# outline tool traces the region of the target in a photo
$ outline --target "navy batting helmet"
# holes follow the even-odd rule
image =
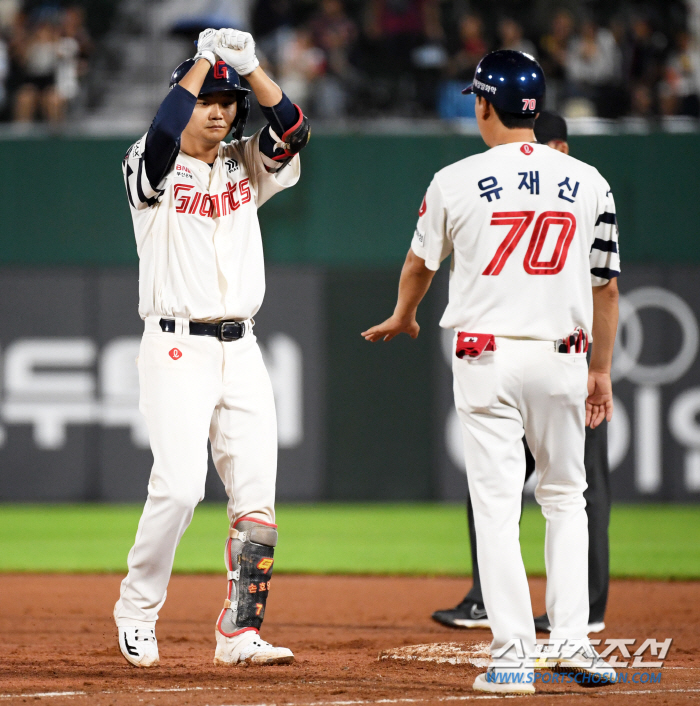
[[[501,111],[527,117],[534,117],[543,107],[545,88],[545,77],[540,65],[533,57],[523,52],[511,50],[499,50],[490,53],[483,57],[477,66],[472,84],[461,92],[466,93],[473,93],[486,99]]]
[[[237,140],[241,139],[250,111],[250,102],[247,94],[251,91],[241,86],[238,75],[234,69],[222,61],[218,61],[215,65],[211,67],[206,76],[198,96],[202,96],[222,92],[232,92],[236,94],[237,110],[232,126],[232,139]],[[181,63],[172,73],[169,84],[170,88],[179,83],[196,62],[191,58]]]

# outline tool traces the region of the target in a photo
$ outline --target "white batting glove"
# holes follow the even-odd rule
[[[217,54],[241,76],[245,76],[251,73],[259,66],[259,62],[255,54],[255,43],[251,34],[233,29],[221,29],[219,33],[218,43],[215,50]]]
[[[206,59],[213,66],[217,63],[216,49],[219,38],[219,30],[209,28],[200,33],[197,44],[197,52],[193,59],[196,61],[202,58]]]

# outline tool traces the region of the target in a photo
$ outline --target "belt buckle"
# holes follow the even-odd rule
[[[237,321],[222,321],[218,327],[218,339],[223,342],[238,340],[243,337],[245,330],[245,324]],[[226,327],[234,327],[235,332],[233,336],[226,334]]]

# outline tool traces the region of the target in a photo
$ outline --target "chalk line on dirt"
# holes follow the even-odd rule
[[[379,704],[401,704],[460,701],[507,698],[518,698],[522,695],[471,694],[467,695],[432,696],[424,698],[398,698],[368,699],[298,702],[291,703],[285,700],[286,706],[355,706]],[[0,694],[0,699],[19,698],[82,697],[86,696],[132,694],[218,691],[229,690],[233,687],[201,687],[182,687],[141,689],[125,691],[108,690],[95,692],[76,691]],[[700,693],[700,688],[643,689],[625,690],[615,690],[606,688],[604,694],[633,695],[684,693]],[[559,692],[545,694],[552,697],[590,696],[590,692]],[[276,702],[265,702],[256,704],[226,704],[218,706],[278,706]],[[236,690],[253,688],[236,686]]]

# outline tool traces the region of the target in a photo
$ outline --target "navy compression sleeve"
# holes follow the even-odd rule
[[[177,84],[170,91],[162,102],[156,115],[149,129],[146,139],[146,148],[144,157],[146,174],[151,185],[155,189],[171,167],[180,149],[180,136],[189,122],[198,98]]]
[[[284,132],[293,127],[299,118],[297,109],[287,96],[283,93],[282,99],[277,105],[269,107],[260,106],[263,113],[269,125],[264,128],[260,137],[259,146],[261,152],[271,158],[277,155],[281,154],[281,150],[275,150],[275,141],[270,134],[269,127],[271,127],[280,138]]]

